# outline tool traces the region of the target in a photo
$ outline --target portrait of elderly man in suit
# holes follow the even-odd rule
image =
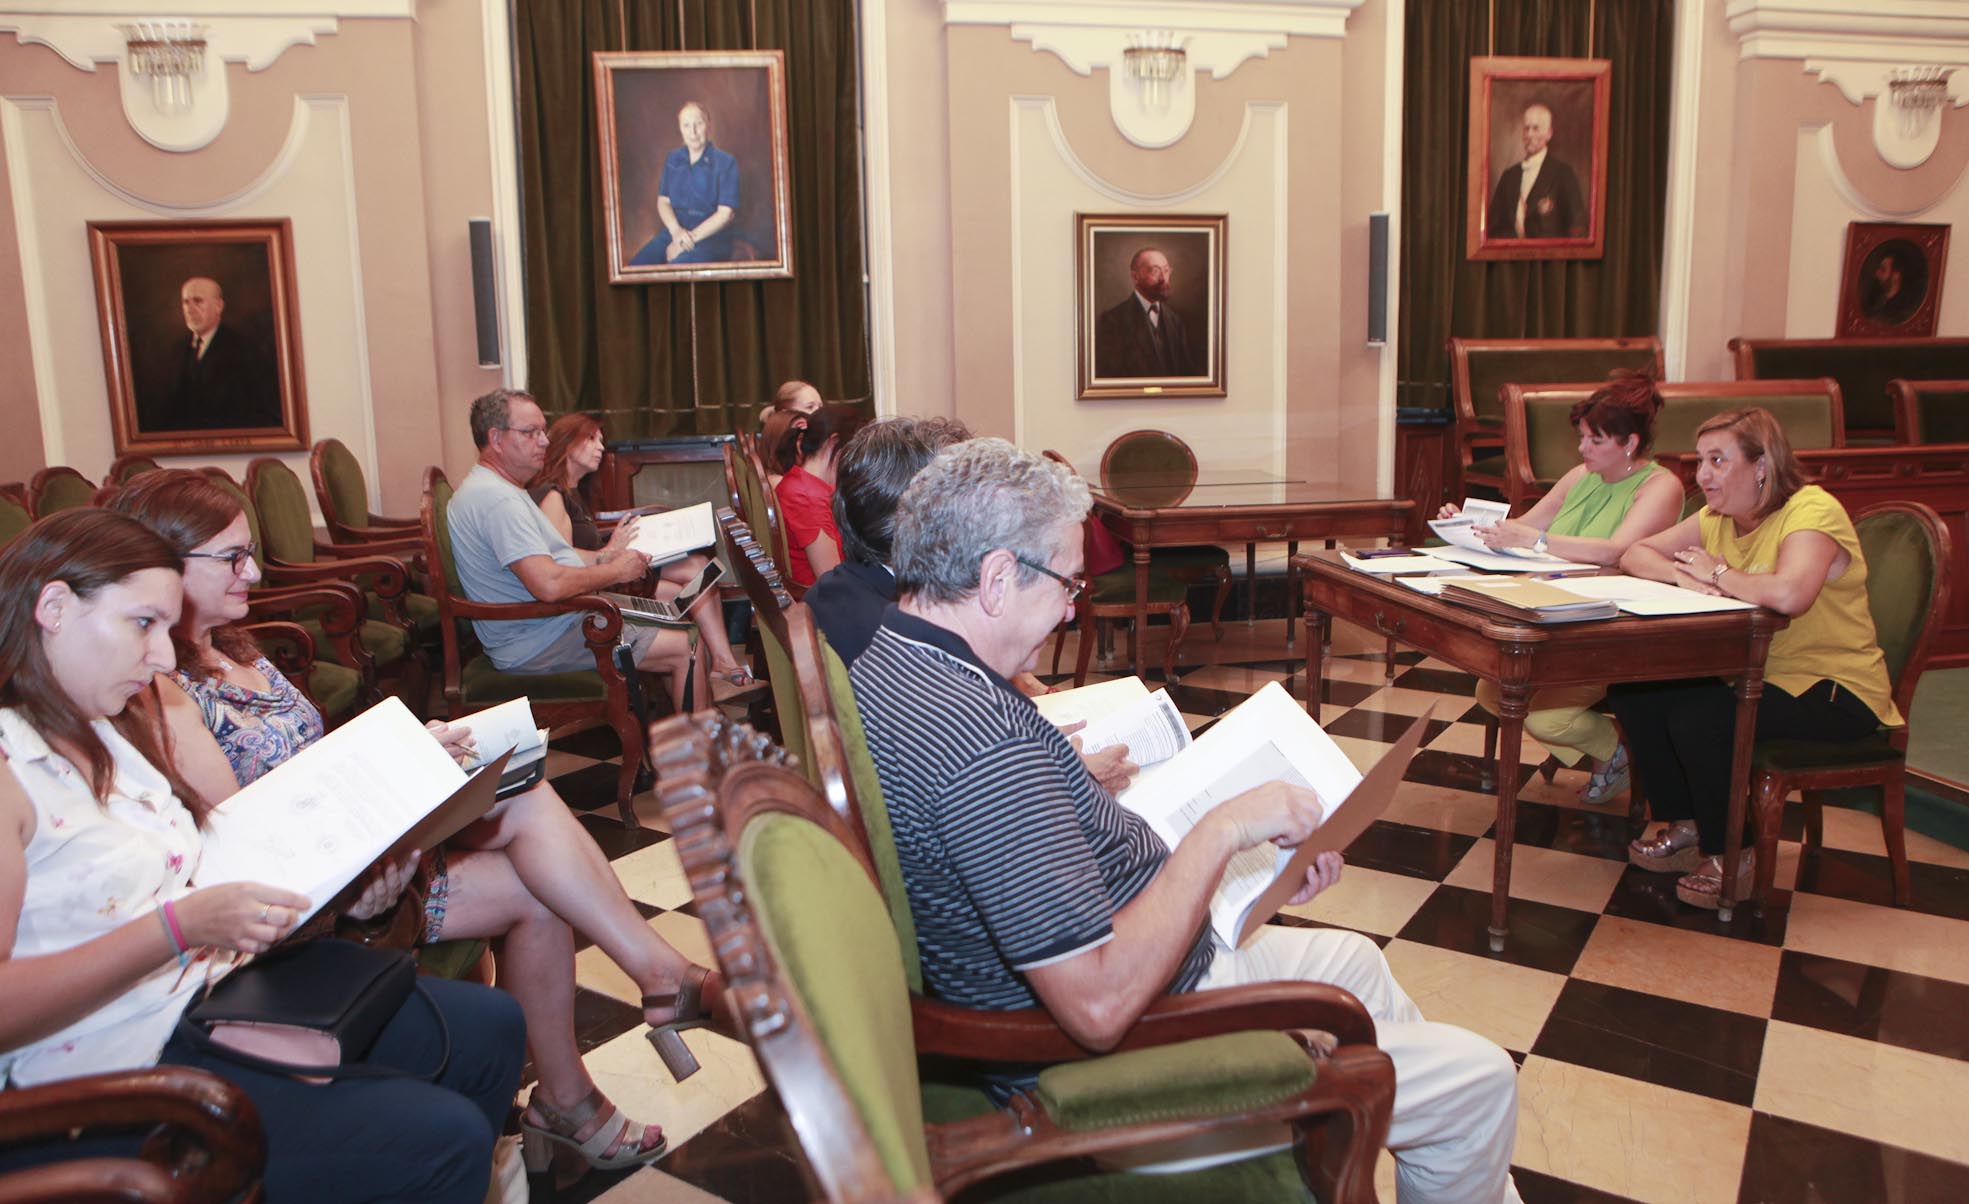
[[[1173,276],[1169,257],[1161,248],[1151,245],[1138,248],[1129,261],[1130,295],[1100,314],[1095,331],[1096,374],[1103,378],[1157,378],[1204,375],[1203,355],[1192,339],[1192,325],[1183,314],[1168,304]]]
[[[1521,130],[1523,159],[1502,171],[1491,197],[1486,224],[1488,236],[1493,239],[1579,237],[1586,233],[1588,214],[1575,170],[1549,150],[1554,131],[1553,110],[1543,102],[1534,102],[1523,108]]]
[[[139,422],[144,431],[220,430],[280,426],[282,419],[279,379],[275,361],[262,341],[224,321],[225,294],[217,279],[198,275],[184,280],[178,293],[183,326],[163,360],[167,367],[162,389],[137,394]]]

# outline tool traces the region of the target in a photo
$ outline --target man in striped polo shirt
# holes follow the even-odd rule
[[[1206,921],[1209,898],[1233,854],[1262,843],[1296,844],[1317,827],[1323,812],[1311,791],[1273,782],[1220,804],[1172,851],[1088,775],[1067,739],[1009,684],[1029,668],[1081,589],[1081,523],[1090,507],[1088,489],[1066,468],[995,439],[977,439],[944,450],[904,492],[893,533],[900,598],[850,672],[891,819],[929,991],[952,1003],[995,1010],[1042,1006],[1079,1042],[1093,1050],[1112,1049],[1157,995],[1266,981],[1319,981],[1350,990],[1376,1018],[1379,1043],[1395,1063],[1397,1087],[1390,1137],[1402,1204],[1519,1202],[1508,1172],[1516,1122],[1515,1067],[1502,1049],[1467,1030],[1424,1020],[1370,940],[1346,931],[1269,926],[1237,951],[1215,942]],[[1339,858],[1321,857],[1295,901],[1303,902],[1338,878]]]

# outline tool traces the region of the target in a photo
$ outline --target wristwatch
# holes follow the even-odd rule
[[[1719,561],[1712,570],[1712,584],[1720,583],[1720,579],[1723,574],[1729,570],[1731,566],[1724,562]]]
[[[1541,531],[1531,546],[1533,552],[1542,556],[1547,553],[1548,545],[1547,534]]]

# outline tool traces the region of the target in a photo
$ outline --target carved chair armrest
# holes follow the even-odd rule
[[[404,532],[418,532],[421,521],[415,517],[401,517],[382,515],[372,512],[367,514],[363,524],[341,524],[340,529],[359,541],[372,538],[399,539],[404,537]]]
[[[196,1186],[192,1199],[226,1200],[261,1175],[265,1156],[261,1122],[245,1092],[210,1073],[189,1067],[160,1066],[147,1069],[90,1076],[0,1092],[0,1141],[10,1142],[63,1134],[71,1130],[107,1126],[138,1128],[162,1125],[192,1140],[188,1143],[157,1135],[146,1141],[146,1154],[161,1162],[169,1155],[178,1178]]]
[[[1318,1029],[1333,1033],[1342,1045],[1374,1045],[1375,1024],[1363,1005],[1347,991],[1325,984],[1280,982],[1188,993],[1157,998],[1111,1052],[1148,1048],[1225,1032],[1265,1029]],[[919,1055],[936,1055],[976,1062],[1039,1063],[1067,1061],[1102,1055],[1078,1044],[1042,1009],[995,1011],[964,1008],[920,997],[911,997],[915,1042]]]
[[[167,1170],[151,1162],[133,1158],[102,1157],[75,1159],[0,1174],[0,1204],[73,1204],[90,1201],[116,1201],[120,1204],[196,1204],[201,1198],[190,1184],[175,1180]]]
[[[261,563],[269,581],[278,584],[333,580],[351,581],[377,596],[383,611],[382,619],[410,634],[413,627],[404,602],[411,578],[410,571],[402,560],[379,555],[362,555],[304,565],[269,557]]]
[[[306,616],[317,620],[334,647],[337,661],[361,674],[367,688],[373,689],[377,671],[374,656],[361,639],[362,624],[367,620],[367,604],[361,592],[352,582],[331,579],[307,586],[280,586],[255,590],[250,597],[249,615],[258,618],[271,615],[292,616],[309,611],[317,612]]]
[[[583,624],[585,637],[590,644],[612,646],[617,642],[622,626],[621,614],[614,602],[597,595],[582,593],[556,602],[498,603],[475,602],[453,595],[451,608],[456,617],[489,621],[506,621],[541,618],[573,613],[586,615]]]
[[[1311,1170],[1317,1197],[1332,1204],[1373,1201],[1373,1174],[1378,1151],[1385,1144],[1394,1093],[1393,1061],[1380,1049],[1344,1045],[1327,1056],[1306,1050],[1318,1069],[1316,1080],[1304,1090],[1267,1104],[1244,1109],[1171,1116],[1094,1128],[1068,1128],[1054,1120],[1033,1093],[1019,1093],[1005,1110],[927,1129],[932,1172],[940,1192],[948,1199],[976,1182],[1026,1167],[1126,1150],[1151,1150],[1217,1131],[1238,1131],[1260,1123],[1291,1123],[1307,1148],[1300,1153],[1302,1170]]]
[[[317,702],[308,688],[307,673],[318,658],[316,644],[307,629],[293,622],[271,620],[246,624],[242,629],[252,636],[275,667],[313,702]]]

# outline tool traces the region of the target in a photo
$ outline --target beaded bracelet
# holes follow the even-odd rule
[[[168,901],[158,910],[168,936],[176,952],[177,959],[181,967],[187,966],[189,962],[189,948],[183,936],[175,915],[173,902]]]

